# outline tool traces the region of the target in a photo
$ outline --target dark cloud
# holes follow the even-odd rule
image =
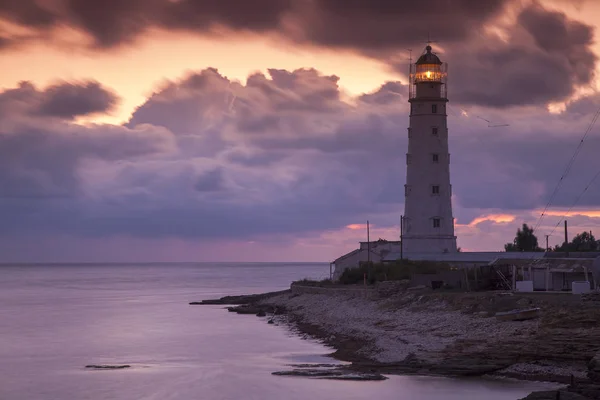
[[[567,100],[578,87],[589,85],[593,81],[597,58],[591,48],[593,41],[593,28],[571,19],[562,13],[545,9],[538,5],[532,5],[523,9],[517,18],[518,28],[511,31],[507,41],[492,37],[482,43],[472,43],[469,47],[463,46],[448,50],[449,61],[452,65],[450,78],[453,82],[451,96],[458,102],[496,107],[534,105]]]
[[[42,7],[35,1],[0,0],[0,18],[8,19],[29,28],[40,37],[48,37],[48,28],[60,26],[74,27],[88,33],[92,39],[93,45],[106,50],[134,42],[150,29],[192,32],[204,35],[232,31],[277,34],[290,42],[340,49],[352,50],[388,63],[405,74],[407,48],[420,49],[429,34],[441,44],[443,58],[450,63],[451,97],[457,102],[498,107],[534,105],[563,101],[571,96],[578,87],[585,87],[593,81],[597,58],[591,49],[594,33],[593,28],[570,18],[563,13],[547,9],[536,2],[523,6],[512,0],[433,0],[422,2],[405,0],[393,2],[385,0],[362,1],[354,0],[259,0],[250,2],[198,0],[67,0],[62,7]],[[249,117],[243,122],[250,132],[266,121],[279,130],[280,121],[269,115],[262,121]],[[320,107],[319,103],[312,103],[307,96],[299,102],[288,98],[279,107]],[[272,86],[284,87],[286,77],[277,77],[278,71],[270,71],[274,83],[262,88],[268,91]],[[21,37],[0,39],[0,48],[20,43]],[[332,84],[324,93],[312,93],[319,99],[338,93]],[[497,25],[505,34],[502,38],[484,28]],[[503,17],[508,9],[517,13],[512,24]],[[258,75],[250,80],[258,89],[263,83]]]
[[[118,96],[113,92],[105,88],[95,81],[79,82],[62,82],[48,87],[40,92],[31,82],[20,82],[18,88],[10,89],[0,93],[0,117],[13,113],[14,116],[29,115],[43,117],[54,117],[62,119],[71,119],[75,117],[110,112],[118,102]]]
[[[219,1],[203,0],[182,0],[168,3],[165,13],[160,22],[168,28],[181,29],[187,29],[191,31],[205,31],[217,23],[233,29],[260,32],[271,30],[278,26],[281,19],[286,12],[290,11],[295,0],[257,0],[242,2],[235,0],[223,0]]]
[[[0,35],[0,51],[1,51],[8,48],[12,46],[13,42],[10,38],[6,37],[4,37]]]
[[[97,47],[109,48],[134,41],[139,35],[151,26],[155,11],[157,13],[162,1],[150,0],[67,0],[66,4],[68,13],[62,16],[64,22],[79,27],[92,36]]]
[[[152,28],[209,33],[216,28],[223,27],[238,31],[265,32],[276,28],[285,12],[291,9],[293,0],[254,0],[250,2],[240,2],[236,0],[224,0],[218,1],[202,0],[65,0],[61,7],[41,7],[35,0],[0,0],[0,17],[16,22],[26,27],[39,29],[41,35],[49,28],[62,25],[78,28],[90,35],[95,47],[106,49],[134,42],[142,34]]]
[[[487,21],[500,13],[509,1],[501,0],[480,1],[476,0],[432,0],[427,2],[406,0],[400,1],[376,0],[369,1],[353,0],[316,0],[314,9],[299,15],[301,21],[303,40],[327,46],[369,50],[388,49],[405,51],[405,47],[425,41],[430,34],[446,43],[463,40],[473,33],[473,29],[484,25]]]
[[[79,85],[66,82],[49,87],[43,93],[37,112],[42,115],[69,119],[74,117],[99,113],[105,113],[112,110],[116,104],[118,100],[117,96],[104,88],[97,82],[89,82]]]
[[[47,28],[57,22],[57,16],[49,10],[41,6],[37,0],[0,0],[0,17],[23,25],[35,28]]]
[[[461,40],[469,35],[473,27],[478,27],[499,13],[510,0],[490,0],[483,2],[475,0],[431,0],[427,2],[375,0],[369,2],[353,0],[342,1],[338,0],[256,0],[245,2],[234,0],[66,0],[63,7],[42,7],[32,0],[0,0],[0,16],[17,22],[25,26],[44,30],[61,24],[79,28],[88,33],[97,47],[110,48],[134,41],[150,28],[190,31],[204,34],[212,32],[216,28],[223,27],[233,30],[259,33],[278,32],[294,40],[328,46],[355,48],[389,48],[393,49],[424,40],[430,32],[436,36],[450,42]]]

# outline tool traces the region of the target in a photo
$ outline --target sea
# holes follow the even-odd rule
[[[309,400],[354,399],[403,400],[457,399],[514,400],[548,386],[540,383],[476,379],[458,379],[412,376],[390,376],[390,380],[374,382],[354,382],[275,376],[271,372],[291,369],[288,365],[298,363],[335,363],[328,355],[332,350],[315,341],[299,337],[285,326],[268,324],[265,318],[229,313],[221,306],[190,306],[188,302],[231,295],[257,293],[285,289],[294,280],[305,278],[324,278],[329,276],[329,263],[178,263],[174,264],[94,264],[0,265],[0,400],[72,400],[184,400],[195,399],[218,400]],[[132,368],[120,370],[91,370],[84,367],[91,364],[129,364]]]

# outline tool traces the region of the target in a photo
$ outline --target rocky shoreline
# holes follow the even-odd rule
[[[600,399],[600,307],[596,301],[583,301],[576,295],[539,293],[521,294],[489,292],[466,293],[408,289],[405,282],[391,282],[374,286],[369,296],[343,294],[301,293],[289,290],[258,295],[231,297],[190,304],[211,304],[238,305],[228,309],[232,312],[264,315],[288,325],[299,333],[318,339],[335,350],[332,356],[340,360],[351,362],[349,369],[366,374],[427,374],[462,377],[487,375],[521,379],[559,382],[570,385],[561,390],[562,399]],[[492,316],[497,312],[533,306],[542,308],[542,317],[527,321],[499,321]],[[528,399],[556,399],[557,391],[532,394]]]

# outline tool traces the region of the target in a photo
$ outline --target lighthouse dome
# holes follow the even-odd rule
[[[443,64],[440,60],[437,55],[436,55],[431,52],[432,48],[429,44],[426,48],[426,53],[420,56],[416,63],[417,65],[428,64]]]

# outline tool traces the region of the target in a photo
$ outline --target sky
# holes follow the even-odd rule
[[[598,90],[600,45],[597,40],[600,3],[593,0],[430,0],[426,2],[373,0],[95,0],[0,0],[0,262],[331,261],[365,241],[367,219],[372,239],[398,240],[403,203],[408,119],[407,63],[423,52],[429,37],[438,56],[448,64],[449,126],[454,215],[458,245],[465,251],[500,251],[524,222],[535,227],[540,243],[558,244],[563,240],[562,219],[567,217],[570,237],[582,231],[600,231],[600,127],[592,123],[600,105]]]

